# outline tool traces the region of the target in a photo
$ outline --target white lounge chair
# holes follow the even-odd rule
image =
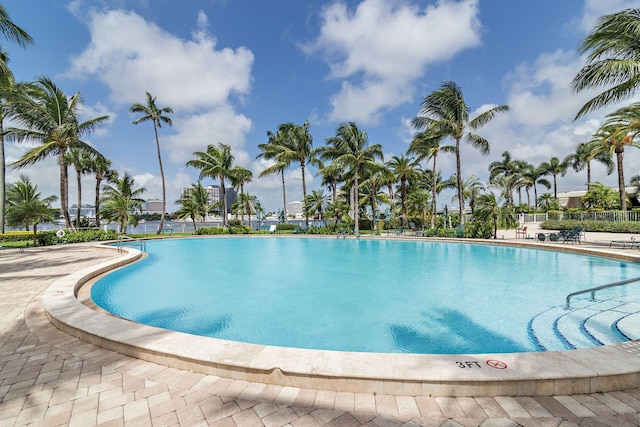
[[[277,226],[275,225],[277,224],[272,224],[269,229],[269,234],[273,234],[276,233]]]

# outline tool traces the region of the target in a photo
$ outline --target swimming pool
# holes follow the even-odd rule
[[[148,242],[148,259],[110,274],[93,285],[91,295],[96,304],[119,316],[146,324],[194,334],[251,343],[304,348],[364,352],[419,353],[493,353],[538,351],[528,326],[532,318],[550,308],[563,305],[567,293],[640,275],[637,264],[596,257],[525,248],[425,241],[400,241],[355,239],[269,238],[216,238],[212,239],[186,239]]]

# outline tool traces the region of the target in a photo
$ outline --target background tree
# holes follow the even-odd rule
[[[471,175],[463,181],[463,192],[465,199],[469,201],[469,205],[472,215],[475,210],[479,197],[485,192],[485,186],[475,175]],[[443,189],[448,188],[457,188],[458,181],[456,176],[452,175],[448,180],[442,182]],[[457,200],[458,195],[454,194],[452,198],[452,202]]]
[[[283,214],[284,222],[287,223],[287,204],[286,199],[285,176],[284,172],[289,165],[282,154],[283,150],[282,146],[284,138],[283,134],[279,131],[275,133],[267,130],[268,142],[263,144],[259,144],[258,147],[262,152],[255,158],[263,158],[267,160],[274,160],[274,164],[263,170],[258,176],[261,177],[277,174],[281,175],[283,202]]]
[[[408,227],[408,220],[406,199],[407,195],[407,182],[418,177],[418,172],[415,161],[411,158],[406,157],[404,154],[400,156],[394,156],[385,164],[393,173],[397,182],[399,182],[400,188],[400,195],[402,223],[404,227]]]
[[[174,213],[174,218],[181,219],[191,218],[195,232],[197,230],[197,226],[196,222],[199,218],[203,223],[208,212],[208,195],[206,190],[199,181],[193,185],[191,191],[187,194],[183,194],[181,198],[176,201],[176,203],[180,204],[180,208]]]
[[[186,165],[194,168],[200,170],[199,179],[207,177],[219,180],[220,199],[222,206],[222,214],[223,226],[227,226],[227,215],[229,210],[227,204],[225,182],[229,177],[233,168],[234,157],[231,153],[231,146],[219,142],[218,146],[210,144],[205,152],[194,152],[193,154],[196,158],[187,162]]]
[[[581,199],[584,206],[588,209],[592,209],[611,210],[619,208],[619,203],[618,194],[613,189],[598,182],[597,182],[590,185],[586,194]]]
[[[95,225],[99,228],[101,223],[100,212],[100,204],[101,198],[100,196],[101,184],[103,180],[110,182],[117,178],[117,171],[111,169],[111,161],[101,155],[92,155],[89,164],[89,168],[90,172],[95,174],[96,183],[95,188]]]
[[[76,147],[71,147],[67,152],[65,156],[65,161],[73,166],[76,172],[77,199],[76,220],[75,227],[79,229],[81,222],[82,192],[82,175],[88,173],[90,170],[91,154]]]
[[[146,104],[134,103],[129,110],[131,113],[142,114],[142,116],[132,122],[135,125],[147,121],[151,121],[153,125],[157,154],[162,186],[162,212],[159,225],[157,230],[157,234],[161,234],[164,224],[164,219],[166,212],[166,187],[160,147],[157,129],[161,127],[162,123],[172,126],[172,119],[167,115],[173,113],[172,108],[168,107],[159,108],[156,104],[156,97],[154,97],[148,92],[146,92]]]
[[[552,175],[553,179],[554,199],[557,199],[557,175],[563,176],[565,175],[569,166],[566,159],[562,161],[557,157],[553,156],[549,162],[544,162],[539,166],[546,175]]]
[[[360,207],[358,194],[359,180],[363,167],[370,163],[375,163],[377,159],[382,159],[382,148],[379,144],[369,145],[368,137],[365,131],[359,129],[355,122],[351,122],[341,124],[336,131],[336,135],[327,139],[327,145],[318,149],[317,153],[321,156],[323,160],[333,160],[337,166],[341,167],[353,176],[353,187],[356,193],[354,200],[353,210],[354,214],[354,233],[359,235],[359,213]]]
[[[425,159],[432,159],[432,177],[440,176],[437,170],[437,157],[440,152],[449,153],[455,153],[455,147],[450,145],[441,145],[443,136],[438,134],[431,129],[417,133],[414,137],[409,148],[408,153],[416,154],[416,161],[419,162]],[[439,193],[437,190],[437,180],[432,180],[431,195],[431,228],[435,226],[435,219],[437,208],[436,200]]]
[[[240,198],[244,199],[244,184],[252,181],[253,175],[252,171],[241,166],[237,166],[232,168],[229,172],[229,179],[231,184],[236,190]],[[244,224],[244,214],[242,214],[242,221]]]
[[[5,96],[0,95],[0,234],[5,233],[5,200],[6,178],[5,162],[4,139],[5,134],[4,127],[4,120],[8,113],[8,106],[5,100]],[[4,39],[16,43],[23,48],[33,43],[31,36],[13,22],[4,6],[0,5],[0,32]],[[14,77],[8,65],[9,57],[7,50],[0,50],[0,92],[6,92],[12,90],[14,85]]]
[[[324,224],[326,227],[326,221],[324,215],[324,210],[327,203],[327,197],[322,190],[314,190],[304,199],[304,208],[306,213],[313,216],[317,214],[319,218]]]
[[[500,226],[508,229],[516,225],[516,219],[513,210],[507,204],[501,205],[500,204],[494,193],[490,192],[479,197],[475,212],[474,213],[474,219],[479,220],[479,221],[492,224],[493,228],[493,238],[497,240],[497,231]]]
[[[615,168],[615,165],[611,158],[610,154],[600,150],[599,144],[591,142],[585,142],[578,144],[574,153],[568,155],[565,160],[574,170],[575,172],[579,172],[586,168],[587,174],[587,188],[591,183],[591,162],[595,160],[604,165],[607,171],[607,175],[611,174]]]
[[[579,111],[576,116],[577,119],[589,112],[602,107],[613,104],[628,98],[634,94],[640,84],[640,47],[637,42],[640,38],[640,9],[627,9],[620,12],[606,15],[601,18],[593,29],[582,42],[579,48],[581,54],[588,53],[586,65],[580,70],[571,83],[573,88],[577,92],[587,89],[596,88],[606,88],[603,92],[588,101]]]
[[[25,153],[20,159],[13,163],[14,168],[19,168],[39,162],[50,156],[57,156],[60,174],[60,197],[61,209],[67,229],[72,227],[68,210],[68,172],[65,157],[68,149],[74,147],[93,154],[98,153],[92,146],[80,139],[89,135],[108,120],[109,116],[101,116],[79,122],[78,115],[83,102],[79,92],[68,98],[61,89],[54,84],[52,80],[47,77],[41,77],[33,84],[20,91],[11,92],[11,96],[6,99],[10,107],[9,117],[20,127],[8,128],[8,135],[13,139],[19,142],[31,142],[39,144]]]
[[[471,119],[469,115],[470,109],[464,99],[461,88],[451,81],[447,81],[442,84],[440,88],[425,97],[421,105],[419,116],[415,117],[412,122],[413,126],[418,129],[430,129],[434,134],[443,138],[450,137],[455,140],[456,166],[456,174],[458,181],[458,192],[460,223],[464,225],[464,211],[465,201],[463,192],[461,164],[460,145],[462,140],[466,141],[483,154],[488,154],[490,150],[490,144],[488,140],[473,132],[488,123],[498,112],[506,112],[510,108],[506,105],[496,106],[482,113]]]
[[[26,231],[29,231],[30,225],[33,225],[33,245],[36,246],[37,242],[37,226],[40,222],[51,221],[54,219],[50,203],[56,200],[56,196],[51,196],[41,199],[41,195],[37,190],[37,186],[32,184],[29,178],[25,175],[21,175],[18,182],[11,184],[7,187],[7,222],[9,226],[14,227],[24,226]]]
[[[134,178],[125,173],[121,180],[118,176],[112,181],[113,185],[103,185],[102,216],[108,220],[116,222],[120,225],[119,229],[120,233],[125,233],[127,224],[137,225],[137,220],[135,213],[141,211],[144,201],[140,196],[147,190],[144,188],[135,188]]]

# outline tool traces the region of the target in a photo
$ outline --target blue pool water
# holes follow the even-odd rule
[[[632,263],[559,252],[511,247],[419,241],[400,241],[353,239],[267,238],[217,238],[148,241],[148,258],[116,271],[99,280],[92,288],[91,295],[97,305],[119,316],[142,323],[194,334],[250,343],[329,350],[408,353],[488,353],[538,351],[528,331],[528,323],[534,316],[552,307],[563,305],[567,294],[574,291],[639,276],[640,267]]]

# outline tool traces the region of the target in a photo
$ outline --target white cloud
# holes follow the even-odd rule
[[[94,11],[89,14],[88,24],[92,42],[81,54],[72,59],[69,75],[76,78],[95,77],[109,87],[111,101],[121,105],[143,101],[145,90],[157,96],[163,105],[169,105],[175,110],[189,111],[224,104],[232,94],[242,95],[249,92],[251,85],[251,69],[254,57],[248,49],[241,47],[235,50],[228,48],[218,48],[216,39],[205,33],[206,15],[201,11],[198,16],[198,29],[191,40],[183,40],[167,32],[133,12],[113,10],[102,13]]]
[[[320,54],[330,66],[329,79],[343,80],[340,91],[331,98],[332,111],[328,114],[331,120],[358,120],[364,124],[374,122],[379,118],[380,112],[396,107],[410,100],[414,81],[423,75],[428,65],[450,59],[464,49],[476,46],[480,43],[477,0],[453,1],[444,0],[422,9],[406,1],[363,0],[353,12],[340,0],[324,8],[320,33],[314,41],[302,46],[304,52],[310,55]]]

